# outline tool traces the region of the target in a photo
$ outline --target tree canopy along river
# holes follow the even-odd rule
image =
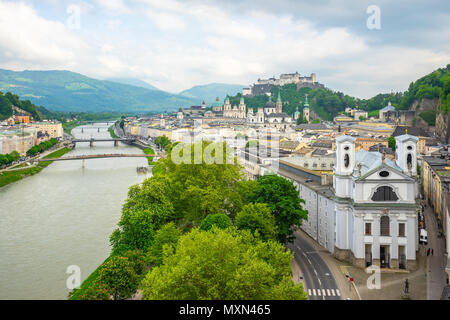
[[[141,182],[151,174],[137,173],[137,167],[148,165],[146,158],[105,158],[85,160],[85,168],[82,168],[82,160],[64,161],[54,162],[38,174],[23,179],[0,189],[0,299],[66,299],[69,292],[66,282],[69,275],[65,272],[69,266],[74,265],[81,267],[81,282],[104,261],[110,252],[109,237],[120,218],[122,206],[130,186]],[[64,156],[90,154],[129,153],[142,153],[141,149],[121,143],[116,148],[112,142],[96,142],[92,148],[86,143],[77,143],[75,148]],[[76,127],[71,133],[77,138],[92,139],[110,138],[106,122]]]

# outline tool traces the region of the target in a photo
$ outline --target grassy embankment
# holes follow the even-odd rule
[[[115,134],[114,129],[114,125],[113,125],[109,127],[108,130],[110,134],[111,137],[114,138],[121,138]]]
[[[77,120],[72,120],[74,121],[70,121],[62,123],[62,126],[65,133],[70,135],[73,128],[74,128],[83,124],[84,123]]]
[[[111,255],[106,258],[104,262],[97,267],[97,269],[92,272],[82,283],[79,289],[74,289],[69,295],[69,300],[83,300],[82,297],[90,287],[94,284],[97,279],[99,275],[99,271],[101,268],[112,256]]]
[[[39,162],[35,167],[27,168],[22,170],[12,171],[8,171],[0,172],[0,188],[10,183],[12,183],[22,179],[28,176],[30,176],[40,172],[43,169],[53,162],[51,161],[45,161],[43,162]],[[60,157],[72,149],[65,147],[58,150],[44,157],[44,158],[51,158]]]
[[[154,150],[150,147],[147,148],[143,150],[145,154],[146,154],[150,155],[155,154]],[[150,165],[154,164],[154,159],[155,158],[151,157],[146,158],[148,159],[148,164]]]

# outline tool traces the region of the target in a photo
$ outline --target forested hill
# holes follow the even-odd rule
[[[30,99],[32,103],[43,106],[48,109],[54,111],[101,112],[133,112],[142,113],[168,111],[176,110],[180,107],[187,107],[200,104],[201,100],[157,90],[140,87],[132,85],[90,78],[80,74],[68,71],[26,71],[18,72],[0,69],[0,91],[9,91],[19,95],[23,99]]]
[[[409,89],[405,92],[379,94],[369,99],[361,99],[347,95],[341,92],[328,89],[313,89],[305,87],[297,89],[295,84],[289,84],[282,87],[272,87],[270,99],[267,95],[256,95],[252,97],[245,97],[245,102],[247,106],[252,108],[263,107],[269,99],[276,102],[279,90],[283,103],[283,111],[292,115],[296,109],[302,110],[305,98],[305,94],[308,94],[308,101],[311,109],[320,117],[325,120],[332,120],[335,116],[344,111],[346,107],[357,108],[369,111],[369,116],[378,113],[378,110],[384,107],[390,102],[396,109],[410,109],[415,106],[418,109],[423,98],[428,99],[438,98],[445,113],[448,110],[450,82],[450,64],[443,68],[441,68],[425,76],[410,84]],[[235,96],[229,98],[232,105],[237,104],[242,95],[239,93]],[[429,116],[429,111],[418,112],[418,115],[424,118]]]
[[[13,115],[13,106],[17,107],[27,112],[36,120],[41,120],[41,115],[39,111],[38,112],[38,107],[31,103],[30,100],[20,100],[19,96],[8,92],[4,94],[0,91],[0,120],[3,120]]]

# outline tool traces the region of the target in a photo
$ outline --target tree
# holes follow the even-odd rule
[[[292,273],[290,263],[293,257],[289,251],[285,251],[283,245],[273,241],[265,242],[255,238],[247,231],[239,231],[232,228],[225,230],[214,227],[208,232],[195,229],[180,238],[175,253],[164,258],[163,264],[152,269],[147,275],[142,284],[143,299],[195,300],[266,299],[306,299],[306,295],[301,284],[294,284],[292,280]]]
[[[320,123],[320,119],[316,118],[312,120],[312,123],[315,124]]]
[[[98,281],[94,281],[91,285],[84,289],[83,290],[82,294],[80,295],[78,299],[83,300],[110,300],[112,295],[110,291],[107,289],[105,285]]]
[[[158,161],[153,170],[155,176],[164,176],[170,183],[165,194],[170,200],[177,215],[177,223],[183,224],[189,228],[200,223],[208,214],[225,213],[235,213],[237,208],[242,205],[244,195],[236,196],[236,188],[246,189],[249,185],[243,184],[244,176],[232,150],[223,143],[214,143],[207,141],[190,144],[179,143],[172,151],[167,153],[167,157]],[[212,157],[207,157],[208,153]]]
[[[136,291],[138,283],[138,278],[129,259],[125,257],[114,256],[103,265],[99,272],[99,276],[98,281],[103,284],[112,295],[115,300],[125,299],[128,298]]]
[[[268,207],[272,210],[272,214],[274,215],[278,232],[277,238],[280,243],[292,242],[295,237],[293,234],[295,226],[301,225],[303,219],[307,219],[307,210],[302,209],[302,203],[306,202],[298,196],[298,192],[292,182],[276,175],[265,175],[258,178],[258,184],[254,191],[249,196],[248,201],[258,203],[266,203]]]
[[[395,153],[396,147],[396,141],[394,137],[392,136],[391,135],[388,139],[388,147],[392,149]]]
[[[161,265],[163,258],[164,254],[164,250],[173,250],[176,248],[178,240],[181,234],[180,230],[176,226],[172,221],[159,229],[156,233],[152,244],[149,249],[148,254],[148,259],[150,263],[157,265]]]
[[[214,226],[221,229],[225,229],[231,226],[232,226],[232,224],[231,220],[227,215],[223,214],[210,214],[201,222],[200,226],[200,230],[208,231]]]
[[[169,181],[163,176],[154,176],[142,182],[142,185],[135,185],[129,188],[128,197],[122,209],[122,215],[118,224],[119,228],[114,231],[110,238],[110,242],[113,248],[113,252],[119,253],[128,250],[147,250],[153,240],[155,232],[164,224],[174,220],[175,216],[174,209],[167,195],[169,188]]]
[[[266,204],[257,203],[255,204],[249,204],[244,207],[237,215],[235,221],[235,226],[239,229],[246,229],[250,230],[253,234],[257,234],[264,240],[276,240],[276,236],[277,234],[276,230],[275,219],[270,209]]]

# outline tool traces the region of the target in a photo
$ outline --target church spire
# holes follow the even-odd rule
[[[278,113],[282,113],[282,103],[280,95],[280,91],[278,91],[278,96],[276,104],[276,112]]]
[[[309,107],[308,98],[308,94],[305,94],[305,98],[304,107]]]

